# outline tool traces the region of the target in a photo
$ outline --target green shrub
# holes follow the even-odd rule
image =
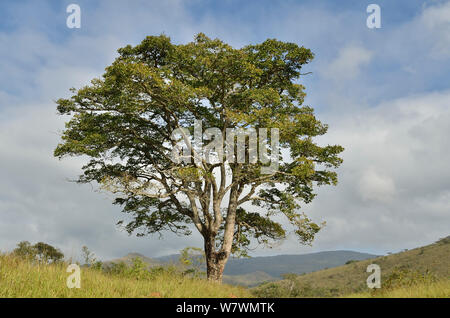
[[[408,288],[416,286],[425,285],[429,285],[435,283],[437,279],[434,274],[427,270],[425,272],[421,272],[417,270],[412,270],[408,268],[403,266],[404,267],[396,267],[382,282],[380,289],[373,289],[371,292],[374,296],[380,294],[403,288]]]
[[[419,284],[424,284],[431,283],[436,281],[436,277],[430,272],[428,270],[422,273],[417,270],[411,270],[407,268],[395,268],[391,273],[384,281],[382,284],[382,288],[387,289],[393,289],[401,287],[410,287]]]

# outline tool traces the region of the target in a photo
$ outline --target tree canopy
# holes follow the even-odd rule
[[[47,263],[53,262],[54,263],[60,261],[64,258],[64,254],[58,249],[50,245],[43,242],[39,242],[33,245],[27,241],[22,241],[17,244],[17,248],[12,252],[16,255],[30,260],[36,260],[40,262]]]

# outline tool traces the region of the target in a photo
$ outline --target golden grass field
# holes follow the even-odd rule
[[[419,283],[412,286],[408,286],[395,288],[391,290],[371,292],[356,293],[344,296],[344,297],[355,298],[422,298],[450,298],[450,279],[445,280],[432,283]]]
[[[66,298],[70,297],[85,298],[119,298],[124,297],[133,298],[152,297],[191,298],[206,298],[210,297],[219,298],[252,297],[249,291],[244,288],[210,283],[205,279],[184,277],[180,274],[164,271],[148,277],[130,277],[123,275],[105,273],[101,271],[83,267],[81,271],[81,288],[69,289],[65,283],[71,273],[66,273],[67,263],[51,265],[38,265],[11,255],[2,254],[0,258],[0,298]]]

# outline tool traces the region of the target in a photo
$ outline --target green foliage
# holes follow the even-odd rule
[[[22,241],[17,244],[17,248],[15,249],[14,249],[13,253],[19,257],[31,260],[35,259],[36,255],[36,251],[34,247],[32,246],[30,242],[26,241]]]
[[[349,260],[344,264],[346,265],[358,262],[357,260]]]
[[[137,257],[132,259],[132,264],[129,268],[127,274],[137,279],[141,279],[147,276],[148,274],[148,266],[141,258]]]
[[[183,265],[184,269],[184,274],[188,275],[192,275],[195,277],[204,276],[205,257],[204,251],[200,248],[194,247],[187,247],[180,251],[179,262]]]
[[[35,245],[31,245],[31,243],[27,241],[23,241],[17,244],[17,248],[12,252],[18,256],[30,260],[36,260],[39,262],[46,263],[53,262],[53,263],[61,261],[64,257],[64,254],[58,249],[48,244],[41,242],[36,243]]]
[[[388,290],[403,287],[409,287],[420,284],[426,284],[431,283],[436,281],[437,279],[435,275],[429,271],[422,272],[404,267],[397,267],[390,273],[388,277],[383,280],[382,285],[383,290],[387,289]]]
[[[129,265],[123,261],[118,262],[114,262],[105,267],[104,272],[113,275],[138,280],[152,280],[157,276],[165,273],[170,274],[177,275],[181,275],[181,271],[173,266],[164,266],[166,267],[159,266],[155,267],[151,267],[146,263],[139,257],[134,257]]]
[[[101,261],[95,261],[91,266],[92,269],[97,270],[102,270],[103,268],[103,262]]]
[[[58,249],[48,244],[42,242],[38,242],[33,246],[36,251],[36,255],[39,261],[46,263],[49,262],[56,262],[60,261],[64,258],[64,254]]]
[[[108,273],[116,275],[126,275],[128,272],[128,267],[126,263],[125,262],[121,262],[115,263],[114,261],[107,270]]]

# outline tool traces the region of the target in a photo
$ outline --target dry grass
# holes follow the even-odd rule
[[[81,288],[68,289],[66,281],[70,274],[66,272],[67,263],[51,265],[38,265],[11,255],[2,254],[0,258],[0,297],[19,298],[66,298],[70,297],[89,298],[104,298],[127,297],[131,298],[154,297],[167,297],[171,298],[186,297],[192,298],[207,297],[221,298],[252,297],[246,289],[222,284],[211,283],[204,279],[185,277],[176,272],[164,271],[144,277],[139,276],[133,277],[115,274],[106,273],[100,270],[81,268]]]
[[[351,294],[344,297],[355,298],[450,298],[450,280],[444,280],[428,284],[427,283],[414,285],[415,286],[407,286],[398,288],[391,290],[387,290],[383,291],[382,288],[380,291],[359,293],[355,294]]]

